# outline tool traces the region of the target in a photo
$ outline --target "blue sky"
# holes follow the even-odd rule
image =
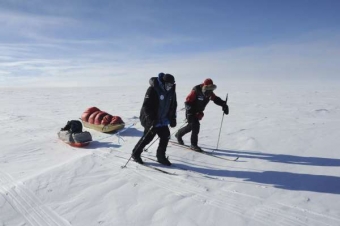
[[[9,86],[15,83],[35,84],[43,81],[49,84],[78,83],[85,78],[90,81],[99,76],[104,83],[114,79],[135,75],[149,77],[163,71],[184,77],[200,76],[205,77],[224,76],[228,78],[273,80],[285,77],[291,79],[338,79],[340,72],[340,8],[340,0],[305,0],[283,1],[276,0],[222,1],[212,0],[206,1],[166,0],[123,0],[119,1],[91,0],[76,1],[66,0],[0,0],[0,86]]]

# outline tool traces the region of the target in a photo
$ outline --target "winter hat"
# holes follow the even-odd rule
[[[165,74],[163,77],[164,84],[165,83],[169,83],[174,84],[175,82],[174,76],[170,74]]]
[[[213,83],[212,79],[208,78],[206,79],[205,79],[202,85],[203,85],[202,87],[202,91],[204,92],[208,90],[212,91],[216,89],[218,87],[214,84]]]

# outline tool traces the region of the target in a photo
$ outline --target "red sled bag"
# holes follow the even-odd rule
[[[91,107],[87,109],[86,109],[82,115],[81,118],[82,122],[84,126],[85,127],[106,133],[110,133],[115,132],[125,127],[125,124],[121,117],[117,116],[113,116],[110,114],[104,111],[102,111],[96,107]]]

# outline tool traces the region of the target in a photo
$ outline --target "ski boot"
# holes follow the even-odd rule
[[[195,145],[192,145],[190,146],[191,150],[198,152],[203,152],[203,151],[199,146]]]
[[[132,159],[136,162],[140,164],[144,164],[143,160],[142,160],[140,155],[132,154]]]
[[[158,162],[162,164],[167,166],[171,166],[171,162],[168,160],[169,159],[164,156],[166,155],[162,156],[164,155],[160,156],[157,156],[157,158]]]

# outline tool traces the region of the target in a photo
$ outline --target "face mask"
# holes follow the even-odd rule
[[[210,95],[214,92],[211,90],[207,90],[202,93],[207,97],[212,96]]]
[[[164,86],[165,90],[168,91],[172,88],[174,84],[170,83],[165,83]]]

